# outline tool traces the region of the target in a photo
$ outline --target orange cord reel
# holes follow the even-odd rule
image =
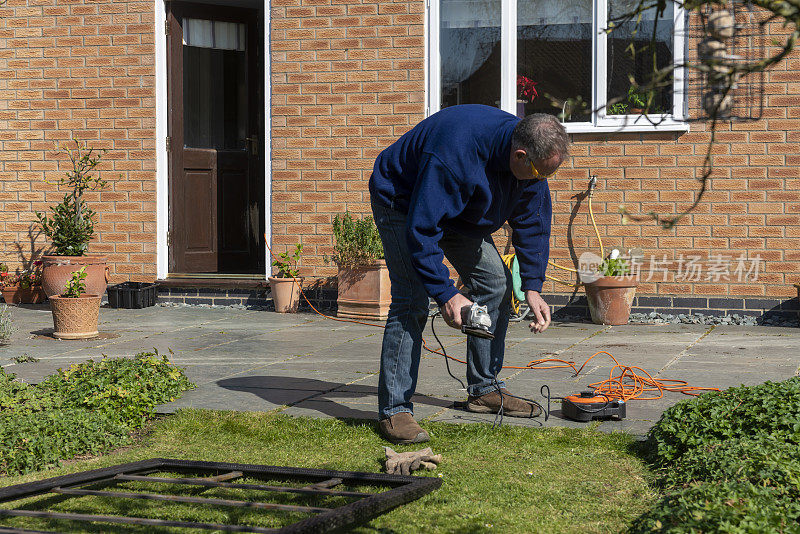
[[[584,391],[579,394],[565,397],[562,400],[562,412],[563,416],[576,421],[583,422],[587,422],[596,419],[608,419],[613,418],[624,419],[626,416],[626,404],[624,400],[612,398],[603,394],[598,394],[592,391]]]

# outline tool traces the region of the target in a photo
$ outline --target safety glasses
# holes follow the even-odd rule
[[[537,169],[535,167],[532,160],[529,159],[529,163],[531,167],[533,176],[536,179],[548,179],[552,177],[556,174],[557,170],[551,173],[546,175],[539,173]]]

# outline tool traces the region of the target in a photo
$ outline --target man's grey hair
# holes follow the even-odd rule
[[[555,116],[541,113],[535,113],[524,117],[515,128],[512,135],[512,151],[521,149],[526,151],[531,160],[546,159],[557,154],[563,158],[567,156],[570,141],[565,129]]]

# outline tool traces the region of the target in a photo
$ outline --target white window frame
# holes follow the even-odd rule
[[[675,131],[688,131],[686,85],[684,63],[686,44],[686,11],[677,2],[673,3],[674,43],[674,64],[679,66],[674,70],[673,113],[661,115],[606,115],[607,43],[608,35],[602,30],[607,27],[608,0],[593,0],[593,20],[594,26],[592,68],[592,100],[598,109],[592,112],[590,122],[563,122],[568,133]],[[501,89],[500,108],[512,114],[516,113],[517,0],[501,0]],[[426,0],[427,13],[426,68],[426,117],[440,110],[441,98],[441,63],[439,34],[440,24],[440,0]]]

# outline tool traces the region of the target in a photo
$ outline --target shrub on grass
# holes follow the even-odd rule
[[[82,408],[68,407],[60,407],[59,409],[22,413],[0,414],[0,470],[8,474],[24,473],[58,465],[59,461],[83,454],[98,454],[127,442],[129,433],[128,427],[99,413],[95,413]]]
[[[766,487],[782,488],[800,498],[800,456],[797,443],[776,439],[771,435],[760,434],[752,437],[744,437],[721,442],[712,442],[687,452],[662,473],[662,481],[666,487],[684,486],[698,481],[713,482],[748,482]]]
[[[688,451],[713,442],[720,442],[745,436],[768,435],[784,441],[800,442],[800,378],[794,377],[781,383],[768,382],[757,386],[743,386],[706,394],[692,400],[682,402],[668,409],[649,434],[648,441],[657,466],[666,466]]]
[[[134,358],[104,359],[98,362],[88,361],[49,377],[36,387],[15,381],[15,376],[0,369],[0,473],[11,474],[25,473],[46,467],[81,454],[97,454],[123,444],[128,440],[131,429],[141,426],[157,404],[168,401],[193,386],[180,369],[173,366],[156,352],[137,354]]]
[[[139,427],[152,412],[156,405],[173,400],[184,391],[194,387],[179,368],[173,366],[165,355],[161,355],[156,351],[136,354],[133,358],[104,358],[99,361],[90,361],[69,367],[67,371],[62,370],[43,381],[41,387],[59,394],[64,397],[69,404],[101,412],[132,427]]]
[[[721,484],[713,483],[703,483],[672,492],[659,502],[654,509],[637,519],[631,529],[632,533],[640,534],[657,532],[670,534],[687,533],[766,534],[800,532],[800,525],[796,522],[800,514],[800,503],[782,497],[776,488],[764,487],[749,483],[726,482]]]
[[[773,532],[800,533],[800,378],[795,377],[780,383],[768,382],[757,386],[732,388],[725,391],[706,394],[668,409],[649,433],[647,445],[650,458],[657,470],[666,495],[652,510],[638,519],[631,529],[634,533],[655,532],[669,533],[700,532],[750,533],[755,534]]]

